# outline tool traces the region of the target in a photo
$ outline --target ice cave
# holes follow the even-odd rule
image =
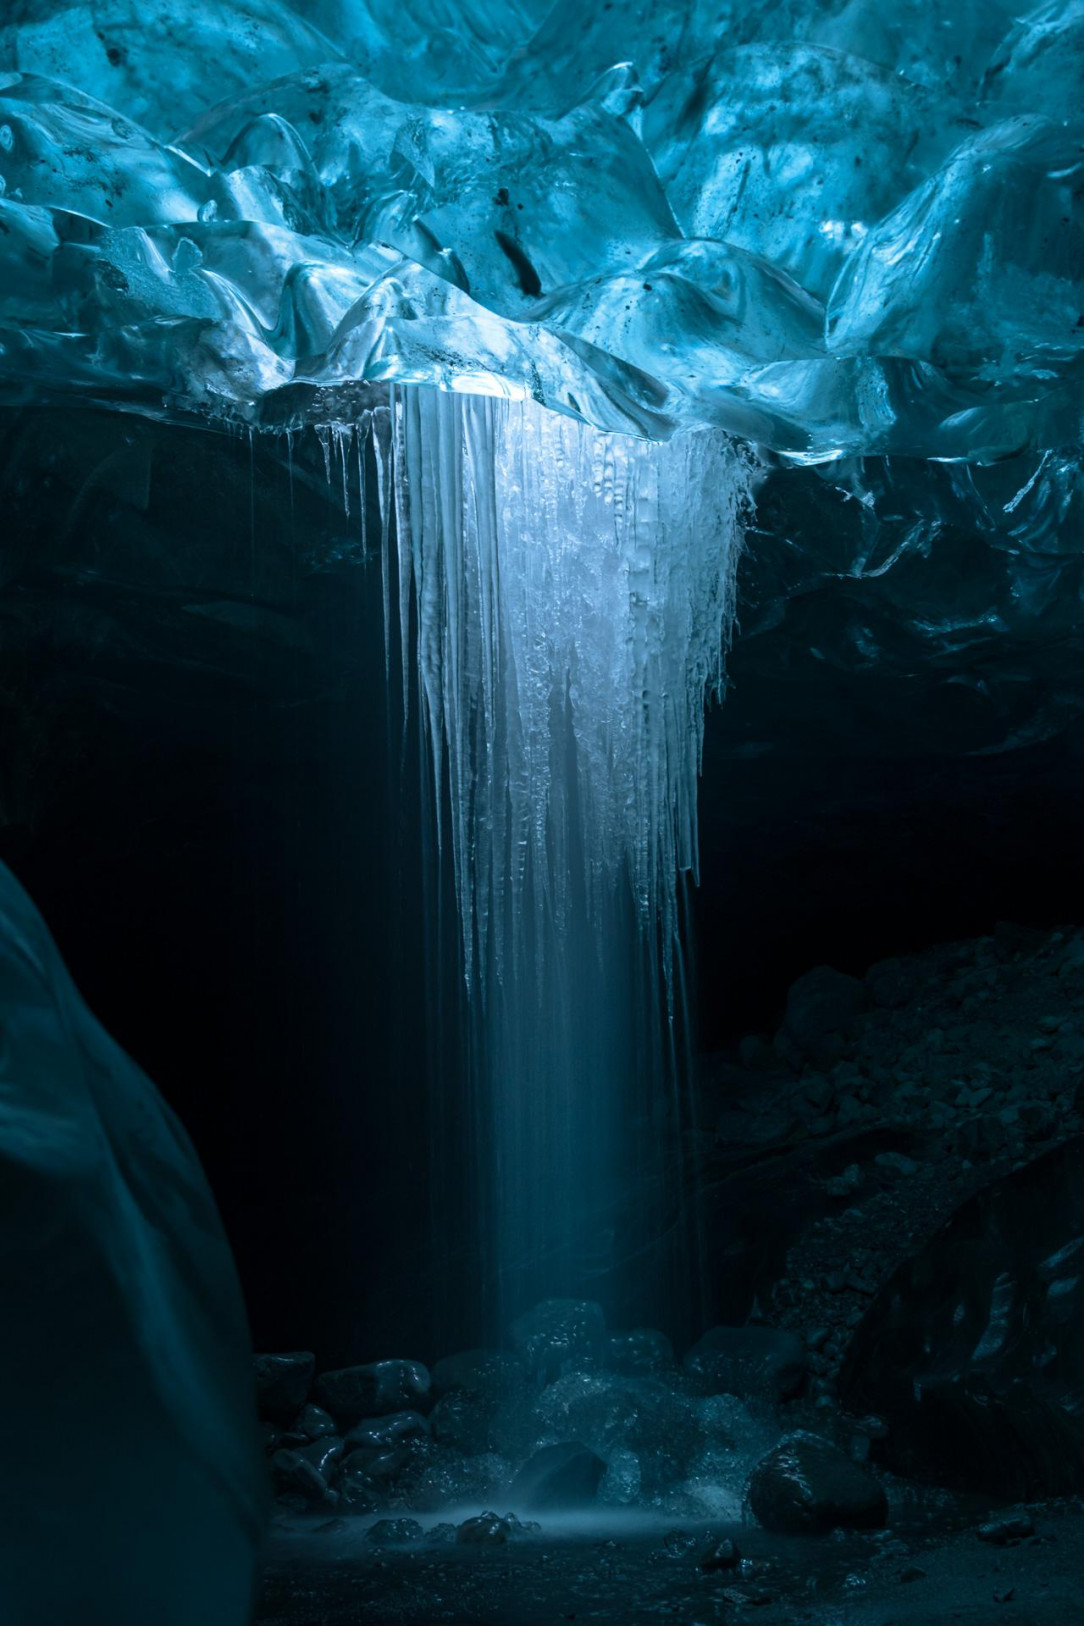
[[[271,0],[5,0],[0,19],[0,1295],[0,1620],[7,1626],[638,1626],[755,1620],[767,1626],[1069,1626],[1081,1619],[1084,1515],[1084,2],[1074,0]]]

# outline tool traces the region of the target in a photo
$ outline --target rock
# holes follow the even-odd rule
[[[818,1534],[834,1529],[866,1529],[883,1527],[887,1516],[887,1499],[878,1481],[831,1442],[802,1430],[785,1437],[754,1469],[749,1486],[749,1504],[762,1527],[780,1534]]]
[[[774,1056],[771,1048],[760,1035],[750,1034],[743,1037],[739,1045],[739,1056],[742,1066],[749,1069],[762,1070],[770,1069],[774,1064]]]
[[[886,1151],[876,1155],[874,1161],[877,1167],[900,1175],[909,1176],[917,1173],[920,1165],[913,1159],[902,1153],[891,1151]]]
[[[402,1444],[409,1439],[429,1436],[430,1426],[425,1417],[415,1411],[402,1411],[387,1416],[363,1419],[352,1427],[344,1437],[347,1448],[363,1447],[384,1448]]]
[[[693,1553],[697,1545],[697,1536],[682,1529],[674,1529],[667,1532],[662,1543],[666,1551],[670,1556],[679,1558],[688,1556]]]
[[[891,1009],[900,1008],[908,1004],[915,992],[915,974],[903,960],[893,958],[880,961],[873,965],[866,974],[866,984],[873,1002],[879,1006]]]
[[[880,1451],[881,1458],[895,1473],[1020,1501],[1073,1493],[1084,1488],[1084,1421],[1078,1408],[1084,1380],[1084,1138],[1079,1136],[985,1187],[962,1204],[944,1226],[902,1264],[874,1302],[854,1335],[841,1377],[843,1405],[852,1414],[871,1412],[885,1419],[891,1430]]]
[[[999,1114],[985,1114],[967,1119],[958,1126],[952,1138],[953,1148],[958,1155],[973,1162],[982,1162],[996,1157],[1006,1145],[1006,1126]]]
[[[429,1424],[433,1439],[440,1445],[469,1454],[477,1454],[490,1450],[493,1444],[492,1425],[499,1406],[497,1397],[465,1390],[453,1390],[445,1395],[438,1403],[430,1417]]]
[[[302,1435],[308,1440],[314,1440],[327,1435],[336,1434],[336,1425],[330,1414],[318,1406],[310,1404],[304,1407],[292,1426],[292,1432]]]
[[[912,1565],[906,1567],[900,1573],[899,1578],[900,1584],[909,1584],[926,1578],[927,1572],[917,1566]]]
[[[1004,1546],[1035,1535],[1035,1524],[1029,1514],[1022,1512],[999,1517],[982,1525],[976,1531],[978,1539],[993,1545]]]
[[[395,1481],[395,1493],[404,1505],[420,1511],[436,1511],[463,1505],[483,1505],[507,1487],[511,1472],[510,1463],[494,1453],[466,1456],[448,1449],[418,1454],[402,1469]]]
[[[797,979],[788,992],[783,1027],[787,1037],[800,1052],[821,1063],[837,1059],[841,1048],[840,1040],[850,1029],[856,1017],[868,1008],[870,995],[858,979],[827,966],[819,966]]]
[[[639,1501],[643,1488],[643,1477],[640,1460],[636,1453],[626,1448],[618,1448],[611,1453],[598,1493],[599,1500],[613,1506],[629,1506]]]
[[[606,1338],[605,1318],[601,1305],[593,1301],[554,1299],[541,1302],[516,1320],[509,1329],[513,1347],[535,1379],[547,1382],[574,1368],[597,1365],[601,1358]]]
[[[276,1424],[266,1421],[260,1423],[260,1435],[265,1451],[269,1453],[277,1449],[284,1437],[283,1432]]]
[[[490,1510],[469,1519],[459,1526],[455,1536],[459,1544],[488,1545],[504,1545],[510,1540],[536,1532],[540,1527],[534,1522],[521,1523],[512,1513],[500,1516]]]
[[[515,1476],[509,1491],[509,1502],[526,1511],[563,1511],[591,1505],[596,1501],[598,1489],[605,1470],[605,1462],[577,1441],[569,1441],[543,1447],[534,1454]]]
[[[344,1442],[336,1436],[321,1436],[297,1449],[295,1454],[313,1465],[324,1479],[328,1480],[333,1467],[344,1454]]]
[[[416,1410],[429,1406],[430,1382],[428,1371],[422,1363],[406,1360],[387,1360],[323,1373],[316,1382],[315,1398],[339,1423],[349,1427],[365,1419],[407,1410]]]
[[[675,1363],[673,1347],[666,1335],[656,1329],[642,1328],[610,1334],[605,1343],[602,1361],[608,1369],[623,1375],[650,1376],[672,1370]]]
[[[505,1545],[509,1538],[509,1526],[505,1519],[492,1512],[484,1512],[465,1521],[458,1527],[456,1539],[459,1544],[484,1545]]]
[[[259,1415],[263,1418],[282,1423],[290,1423],[306,1403],[315,1370],[315,1356],[307,1351],[281,1354],[259,1354],[254,1357],[254,1375]]]
[[[741,1552],[733,1540],[725,1538],[709,1546],[702,1554],[699,1560],[699,1567],[707,1572],[729,1571],[737,1568],[741,1562]]]
[[[350,1456],[340,1463],[335,1478],[335,1486],[340,1495],[342,1506],[357,1514],[364,1514],[376,1511],[380,1504],[381,1497],[376,1483],[365,1470],[365,1464],[360,1456]]]
[[[861,1169],[856,1163],[847,1167],[841,1174],[825,1179],[822,1184],[822,1188],[827,1196],[842,1199],[852,1196],[860,1190],[864,1183]],[[840,1105],[841,1121],[844,1117],[842,1101]]]
[[[296,1494],[309,1504],[320,1505],[329,1501],[329,1489],[328,1482],[317,1466],[305,1458],[300,1451],[279,1449],[271,1456],[269,1465],[276,1493]]]
[[[410,1518],[385,1518],[377,1521],[368,1531],[366,1538],[369,1542],[379,1545],[390,1546],[412,1545],[424,1540],[424,1529],[418,1521]]]
[[[795,1334],[779,1328],[752,1325],[743,1327],[717,1327],[710,1330],[687,1352],[683,1362],[684,1369],[706,1393],[728,1393],[744,1398],[768,1398],[776,1401],[792,1397],[801,1389],[807,1370],[807,1356],[801,1341]]]
[[[445,1545],[457,1543],[458,1535],[457,1526],[448,1522],[440,1522],[429,1529],[426,1539],[428,1545]]]
[[[1055,1135],[1059,1127],[1057,1114],[1047,1102],[1025,1101],[1019,1106],[1018,1119],[1021,1130],[1029,1140],[1045,1140]]]
[[[525,1374],[521,1363],[502,1352],[483,1349],[472,1349],[444,1357],[433,1366],[431,1374],[431,1392],[438,1398],[456,1391],[502,1395],[511,1386],[523,1380]]]

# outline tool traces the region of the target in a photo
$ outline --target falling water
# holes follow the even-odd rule
[[[625,1288],[646,1309],[689,1246],[679,1223],[688,1051],[682,900],[684,881],[697,867],[696,795],[706,699],[721,689],[748,486],[748,467],[725,435],[695,430],[664,444],[605,434],[531,403],[415,388],[398,390],[373,422],[385,548],[385,622],[398,621],[406,707],[414,695],[427,761],[427,818],[439,867],[450,866],[458,913],[458,950],[466,1012],[475,1274],[491,1311],[502,1318],[540,1297]],[[462,1091],[443,1090],[431,1128],[446,1161],[463,1121]]]

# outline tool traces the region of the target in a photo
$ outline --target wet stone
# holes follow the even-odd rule
[[[416,1520],[409,1518],[385,1518],[377,1521],[367,1532],[366,1540],[376,1545],[391,1546],[411,1545],[423,1541],[424,1533],[422,1525]]]
[[[725,1538],[705,1548],[699,1559],[699,1567],[706,1572],[729,1571],[737,1569],[741,1564],[742,1556],[737,1544],[729,1538]]]
[[[272,1481],[276,1493],[299,1496],[305,1504],[321,1505],[329,1499],[329,1487],[326,1479],[317,1466],[302,1455],[299,1451],[280,1449],[269,1458]]]
[[[457,1526],[449,1522],[440,1522],[430,1528],[426,1536],[426,1542],[430,1545],[448,1545],[456,1543],[458,1536]]]
[[[351,1426],[366,1419],[429,1406],[430,1375],[422,1363],[408,1360],[389,1360],[322,1373],[316,1383],[315,1398],[340,1424]]]
[[[667,1336],[657,1329],[640,1328],[612,1333],[606,1339],[603,1360],[608,1369],[623,1375],[638,1376],[653,1376],[671,1371],[675,1361],[673,1348]]]
[[[345,1435],[346,1448],[361,1448],[384,1449],[402,1444],[409,1440],[429,1436],[429,1424],[424,1416],[414,1411],[403,1411],[380,1417],[365,1418],[354,1425]]]
[[[490,1449],[492,1444],[492,1425],[499,1407],[499,1397],[466,1390],[453,1390],[442,1397],[430,1417],[429,1424],[433,1439],[440,1445],[469,1454],[480,1454]]]
[[[573,1369],[597,1365],[601,1359],[606,1339],[605,1317],[601,1305],[593,1301],[555,1299],[542,1302],[516,1320],[509,1331],[514,1348],[536,1380],[547,1382]]]
[[[454,1392],[466,1392],[471,1394],[500,1396],[511,1386],[523,1380],[525,1373],[519,1361],[499,1351],[484,1349],[470,1349],[437,1360],[431,1371],[431,1391],[438,1399]]]
[[[865,1529],[883,1527],[887,1514],[887,1499],[878,1481],[831,1442],[804,1430],[785,1437],[754,1469],[749,1486],[749,1501],[754,1515],[764,1528],[783,1534],[816,1534],[838,1529]]]
[[[294,1422],[291,1432],[298,1434],[311,1441],[337,1432],[334,1420],[329,1413],[315,1405],[309,1404],[304,1407]]]
[[[998,1546],[1006,1546],[1035,1535],[1035,1525],[1030,1515],[1026,1513],[1016,1513],[983,1523],[976,1532],[979,1540]]]

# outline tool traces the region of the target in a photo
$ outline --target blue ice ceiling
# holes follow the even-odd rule
[[[0,35],[0,385],[175,416],[199,414],[270,425],[354,417],[368,386],[397,380],[533,399],[598,425],[662,438],[680,423],[711,424],[805,462],[880,452],[977,461],[1080,440],[1084,365],[1084,2],[1072,0],[1018,15],[1001,0],[773,0],[769,3],[612,4],[533,0],[296,0],[16,0]]]

